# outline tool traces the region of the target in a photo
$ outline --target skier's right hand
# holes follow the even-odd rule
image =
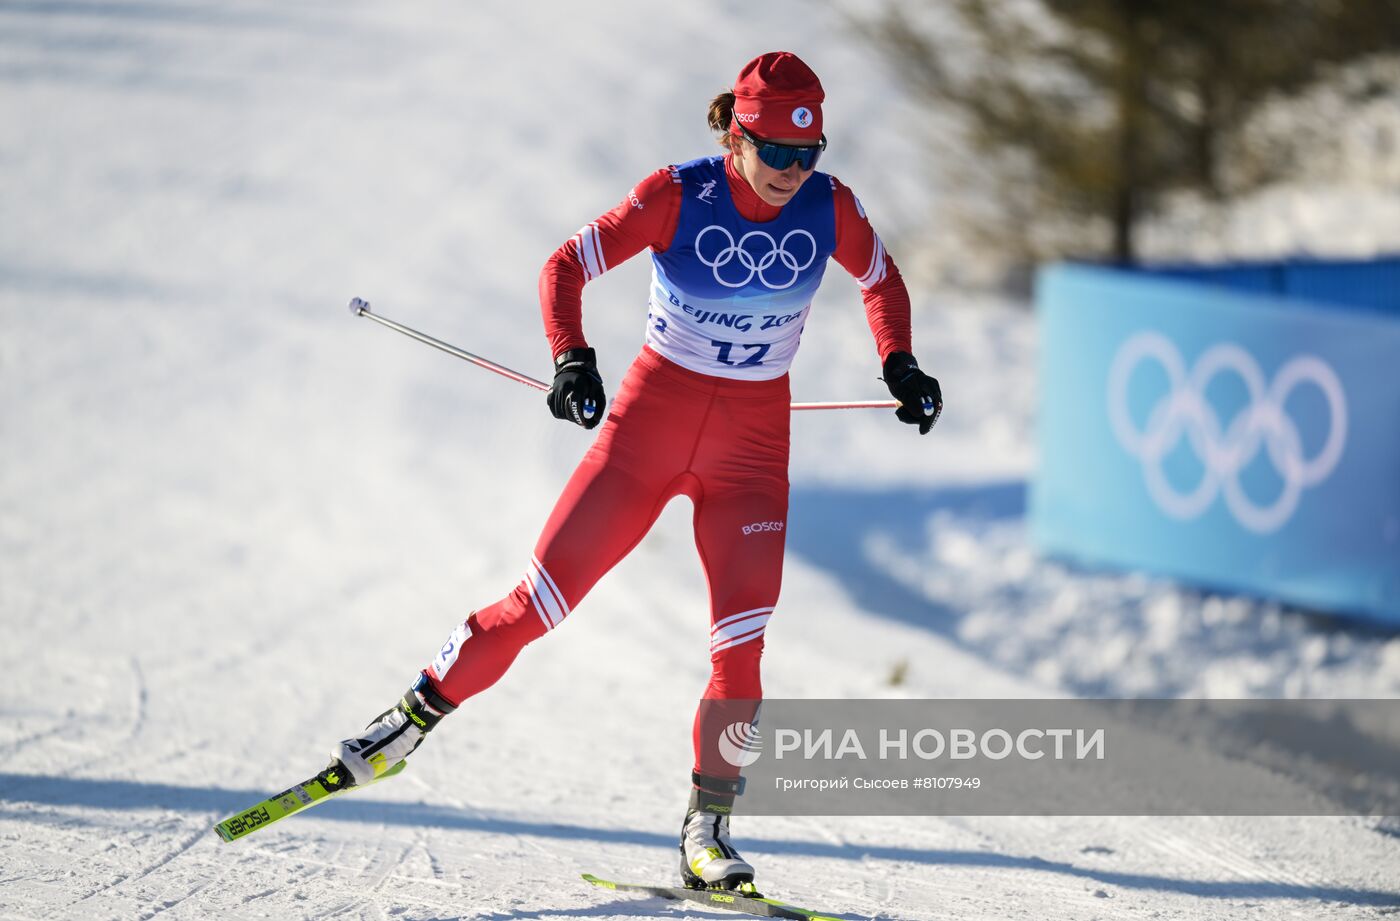
[[[566,350],[555,358],[555,376],[546,401],[555,418],[572,421],[586,429],[593,429],[602,419],[607,402],[601,377],[597,370],[595,352],[592,348]]]

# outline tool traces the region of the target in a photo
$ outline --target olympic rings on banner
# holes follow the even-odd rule
[[[1275,532],[1295,514],[1303,490],[1320,484],[1334,471],[1342,456],[1347,434],[1347,406],[1343,387],[1333,368],[1320,358],[1304,354],[1290,359],[1267,385],[1259,365],[1247,351],[1233,343],[1217,343],[1205,351],[1189,371],[1175,345],[1159,332],[1136,333],[1117,350],[1108,375],[1108,416],[1118,444],[1141,462],[1149,496],[1166,515],[1182,520],[1194,519],[1206,511],[1222,491],[1229,512],[1242,527],[1259,534]],[[1305,459],[1301,433],[1283,408],[1294,390],[1309,382],[1322,392],[1329,408],[1329,433],[1318,455]],[[1127,388],[1132,373],[1144,362],[1155,362],[1167,375],[1170,390],[1148,411],[1145,427],[1139,431],[1129,414]],[[1246,495],[1238,477],[1257,456],[1262,447],[1283,481],[1283,488],[1274,502],[1260,506]],[[1248,391],[1249,403],[1225,428],[1204,395],[1216,375],[1233,373]],[[1168,482],[1161,464],[1184,436],[1203,465],[1204,475],[1192,491],[1179,491]]]

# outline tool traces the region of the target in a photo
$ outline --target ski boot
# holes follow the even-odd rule
[[[411,754],[443,717],[456,709],[433,689],[426,675],[422,674],[396,706],[379,715],[356,737],[344,740],[331,752],[332,761],[318,777],[328,789],[337,789],[370,783]]]
[[[758,897],[754,882],[754,867],[743,859],[730,842],[729,817],[735,796],[742,791],[743,781],[709,777],[695,773],[693,779],[694,785],[682,830],[680,842],[680,871],[683,884],[686,888],[731,890]],[[701,782],[711,789],[725,788],[728,792],[716,793],[700,787]]]

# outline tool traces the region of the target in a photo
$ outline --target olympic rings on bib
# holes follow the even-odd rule
[[[711,224],[699,231],[694,240],[696,255],[701,263],[711,268],[717,282],[729,288],[741,288],[751,283],[756,276],[763,285],[772,290],[783,290],[795,284],[801,273],[812,265],[817,256],[817,244],[812,234],[805,229],[797,228],[786,233],[780,242],[763,230],[754,230],[746,233],[736,242],[729,230],[722,226]],[[712,257],[708,259],[700,243],[712,230],[721,234],[727,244]],[[788,249],[788,243],[795,237],[805,238],[809,247],[805,261],[800,263],[796,255]],[[791,272],[791,277],[780,284],[775,284],[764,274],[778,263],[782,263],[782,270]],[[747,273],[742,279],[735,281],[725,277],[720,270],[733,260]],[[756,257],[746,246],[750,240],[763,241],[755,248],[762,249],[762,254]],[[730,276],[738,276],[738,271],[730,271]]]
[[[1110,367],[1107,391],[1109,420],[1118,443],[1142,463],[1147,492],[1163,513],[1184,521],[1203,515],[1222,490],[1228,510],[1240,525],[1260,535],[1278,530],[1295,514],[1303,490],[1327,480],[1341,459],[1347,435],[1347,405],[1341,382],[1330,365],[1314,355],[1297,355],[1282,366],[1269,385],[1252,355],[1234,343],[1217,343],[1203,353],[1189,373],[1176,346],[1162,334],[1148,331],[1135,334],[1120,347]],[[1329,420],[1327,439],[1315,457],[1305,459],[1302,437],[1294,420],[1287,415],[1284,405],[1294,390],[1306,382],[1318,387],[1327,403]],[[1165,372],[1171,389],[1148,412],[1145,428],[1139,431],[1128,412],[1128,382],[1135,369],[1145,361],[1155,362]],[[1270,504],[1259,506],[1245,493],[1238,476],[1257,457],[1262,446],[1282,481],[1282,493]],[[1225,427],[1204,395],[1211,381],[1221,373],[1233,373],[1245,386],[1250,402]],[[1205,469],[1199,484],[1191,492],[1181,493],[1168,482],[1161,462],[1175,449],[1184,435]]]

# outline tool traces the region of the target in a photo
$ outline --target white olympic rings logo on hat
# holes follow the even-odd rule
[[[1347,408],[1344,390],[1334,370],[1320,358],[1307,354],[1295,356],[1280,368],[1272,382],[1266,386],[1262,370],[1250,354],[1235,343],[1216,343],[1203,353],[1188,374],[1176,345],[1162,334],[1149,331],[1132,336],[1119,349],[1110,367],[1107,391],[1109,420],[1120,446],[1142,462],[1147,490],[1158,507],[1171,517],[1188,521],[1204,513],[1223,489],[1226,506],[1240,525],[1260,535],[1280,529],[1295,513],[1304,488],[1319,485],[1334,471],[1343,453],[1347,432]],[[1306,460],[1299,428],[1283,409],[1294,389],[1309,381],[1319,389],[1327,402],[1330,422],[1326,441],[1315,457]],[[1143,361],[1155,361],[1167,375],[1170,389],[1150,410],[1144,430],[1138,430],[1128,411],[1129,377]],[[1262,444],[1283,482],[1281,494],[1270,504],[1259,506],[1244,493],[1238,474],[1257,457]],[[1235,416],[1225,431],[1204,393],[1217,374],[1233,372],[1248,390],[1249,404]],[[1204,467],[1202,479],[1192,492],[1179,492],[1167,481],[1161,462],[1177,445],[1184,434]]]
[[[716,281],[729,288],[740,288],[750,283],[756,274],[765,287],[775,290],[782,290],[792,286],[797,280],[801,272],[812,265],[817,255],[817,244],[811,233],[801,227],[790,231],[778,242],[766,231],[756,230],[747,232],[736,242],[728,230],[721,225],[708,225],[697,234],[694,242],[697,258],[705,265],[711,267]],[[720,232],[728,244],[718,252],[713,260],[707,259],[701,248],[701,240],[711,231]],[[798,259],[787,248],[789,240],[796,236],[805,237],[812,248],[805,262],[799,264]],[[727,280],[721,275],[721,268],[734,259],[748,272],[742,280],[735,282]],[[793,275],[783,284],[774,284],[767,279],[765,272],[779,261]],[[767,252],[757,259],[743,247],[751,238],[766,240]]]

